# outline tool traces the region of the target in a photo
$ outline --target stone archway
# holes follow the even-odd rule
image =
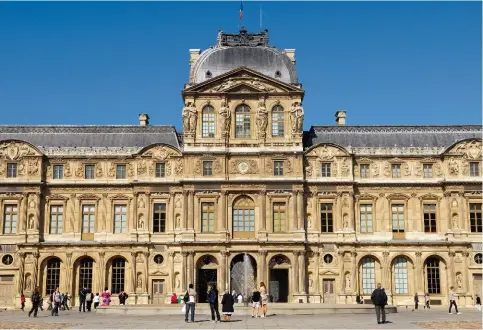
[[[256,261],[254,257],[247,253],[243,253],[235,256],[232,260],[230,266],[230,286],[232,291],[235,290],[237,294],[241,294],[245,299],[250,296],[253,290],[257,285],[257,265]]]
[[[290,272],[291,264],[289,258],[283,255],[279,254],[274,256],[270,259],[269,266],[269,294],[273,302],[288,302],[289,298],[289,284]]]
[[[211,255],[204,255],[199,258],[196,264],[196,290],[198,294],[198,302],[203,303],[207,303],[207,294],[208,286],[217,284],[218,274],[218,262],[216,258]]]

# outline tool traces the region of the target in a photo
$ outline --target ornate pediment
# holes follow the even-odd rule
[[[172,156],[178,156],[181,154],[180,153],[171,148],[164,145],[155,145],[157,146],[149,147],[140,152],[142,156],[152,157],[153,159],[160,160],[165,160],[171,157]]]
[[[0,159],[11,160],[20,160],[26,156],[40,156],[41,154],[31,146],[26,143],[19,141],[6,141],[4,142],[0,142]]]
[[[168,273],[157,270],[158,271],[155,271],[148,274],[150,275],[165,276],[166,276],[170,275]]]
[[[333,271],[328,270],[326,271],[321,272],[318,274],[323,275],[338,275],[338,273]]]
[[[461,155],[465,158],[469,160],[481,160],[482,156],[482,140],[467,140],[459,143],[449,150],[448,155]]]
[[[333,161],[335,156],[345,156],[348,154],[347,153],[336,147],[328,145],[322,145],[315,148],[308,153],[308,156],[315,156],[317,157],[319,161]]]

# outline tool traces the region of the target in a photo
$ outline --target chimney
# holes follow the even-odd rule
[[[199,49],[190,49],[189,51],[190,57],[190,59],[189,62],[191,68],[193,65],[199,57],[201,53],[201,50]]]
[[[282,52],[288,57],[289,57],[289,58],[294,66],[295,66],[296,61],[295,60],[295,49],[286,49]]]
[[[147,126],[149,124],[149,120],[150,118],[148,114],[144,114],[143,113],[139,114],[139,122],[140,126]]]
[[[338,110],[335,114],[336,120],[336,124],[340,126],[346,125],[346,111],[344,110]]]

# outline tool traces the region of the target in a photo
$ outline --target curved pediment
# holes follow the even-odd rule
[[[178,150],[167,145],[163,144],[156,144],[145,147],[138,153],[138,155],[151,157],[154,159],[164,160],[169,158],[173,156],[181,156],[181,152]]]
[[[317,157],[320,161],[328,161],[333,160],[334,157],[341,156],[350,156],[346,149],[340,146],[331,144],[325,144],[321,143],[308,149],[306,152],[307,156],[313,156]]]
[[[5,140],[0,142],[0,159],[13,160],[20,160],[26,156],[41,156],[43,155],[38,148],[34,146],[27,142],[19,140]]]
[[[467,159],[478,160],[482,158],[482,143],[481,139],[470,139],[457,142],[448,148],[442,155],[455,156],[462,156]]]

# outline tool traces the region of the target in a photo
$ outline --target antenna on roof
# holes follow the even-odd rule
[[[241,29],[239,30],[245,30],[243,22],[243,1],[240,1],[240,5],[239,18],[242,24],[241,25]]]
[[[262,5],[260,5],[260,31],[262,31]]]

